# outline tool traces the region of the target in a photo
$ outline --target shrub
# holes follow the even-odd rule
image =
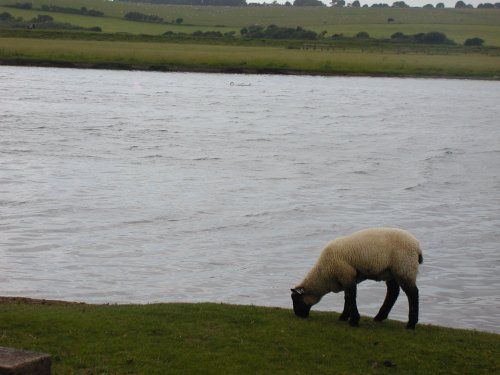
[[[129,12],[125,14],[124,18],[128,20],[135,21],[147,22],[160,23],[164,20],[160,17],[155,15],[148,15],[138,12]]]
[[[478,9],[484,8],[487,9],[494,9],[495,7],[495,5],[491,3],[482,3],[477,6]]]
[[[393,9],[394,8],[409,8],[409,4],[408,6],[404,1],[397,1],[392,4]]]
[[[482,46],[484,42],[484,40],[480,38],[474,37],[476,38],[471,38],[466,40],[464,43],[465,46]]]
[[[412,35],[406,35],[401,32],[397,32],[391,35],[391,40],[399,42],[417,43],[428,44],[456,44],[452,40],[448,39],[444,33],[438,32],[420,33]]]
[[[296,0],[293,2],[293,6],[325,6],[325,4],[319,0]]]
[[[44,23],[51,22],[55,19],[49,15],[39,15],[31,20],[33,21],[31,22],[38,23]]]
[[[85,15],[92,16],[103,16],[104,14],[103,12],[91,9],[90,9],[86,11]]]
[[[363,31],[358,33],[355,36],[355,38],[362,39],[366,39],[370,38],[369,34],[366,32]]]
[[[14,21],[15,19],[11,14],[7,12],[2,12],[4,13],[0,13],[0,21]]]
[[[87,9],[86,7],[81,7],[80,9],[68,7],[64,7],[53,5],[42,5],[40,9],[44,11],[58,12],[60,13],[77,14],[91,16],[103,16],[104,14],[103,12],[91,9]]]
[[[3,5],[6,7],[22,9],[32,9],[32,3],[16,3],[14,4],[9,4]]]
[[[402,40],[400,39],[405,39],[407,37],[404,33],[400,32],[395,32],[397,33],[392,34],[390,38],[393,39]]]
[[[259,25],[253,25],[248,27],[240,29],[240,34],[245,37],[250,38],[258,38],[281,39],[300,39],[309,40],[316,39],[318,35],[316,32],[309,30],[304,29],[300,26],[295,28],[286,27],[282,27],[275,25],[270,25],[266,28]]]
[[[193,36],[200,37],[219,38],[223,36],[223,35],[221,32],[217,31],[205,31],[207,32],[200,31],[196,31],[191,34]]]
[[[417,34],[414,36],[416,40],[418,43],[431,44],[454,44],[454,42],[448,39],[444,33],[438,32],[430,32],[426,33],[423,33]]]

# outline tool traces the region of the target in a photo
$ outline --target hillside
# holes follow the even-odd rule
[[[396,32],[411,34],[435,31],[444,32],[450,39],[462,44],[467,38],[478,37],[485,40],[485,45],[500,46],[500,9],[446,9],[408,8],[340,8],[318,7],[206,7],[142,4],[96,0],[45,0],[35,3],[34,8],[39,8],[43,5],[54,5],[62,7],[93,9],[104,13],[103,17],[95,17],[64,13],[46,12],[36,9],[28,10],[4,7],[9,4],[15,4],[14,0],[0,0],[0,12],[8,12],[15,16],[30,19],[40,14],[50,14],[55,20],[85,27],[99,26],[106,33],[126,32],[136,34],[147,34],[158,35],[167,31],[184,32],[215,30],[225,33],[234,32],[238,35],[241,28],[251,25],[274,25],[293,27],[300,26],[320,33],[325,32],[326,37],[336,34],[351,36],[363,31],[376,38],[388,38]],[[144,14],[157,16],[163,19],[163,23],[153,23],[128,21],[123,18],[129,12],[138,12]],[[175,22],[180,19],[180,24]]]

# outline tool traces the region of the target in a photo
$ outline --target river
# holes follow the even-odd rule
[[[394,226],[409,230],[420,240],[425,258],[419,272],[420,322],[500,332],[500,83],[487,81],[171,73],[62,69],[0,66],[0,295],[84,301],[92,303],[219,302],[292,308],[289,289],[298,283],[313,264],[325,244],[332,239],[369,226]],[[385,296],[385,284],[367,281],[359,285],[358,306],[362,315],[375,315]],[[313,310],[342,310],[343,294],[326,296]],[[406,321],[408,306],[402,293],[390,317]]]

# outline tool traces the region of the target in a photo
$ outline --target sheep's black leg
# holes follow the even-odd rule
[[[353,285],[346,288],[345,289],[345,294],[346,304],[348,305],[349,309],[349,324],[352,326],[358,326],[359,324],[360,316],[357,308],[356,299],[357,287],[355,283]]]
[[[404,284],[400,286],[406,294],[408,298],[409,306],[409,319],[406,328],[409,329],[414,329],[417,322],[418,322],[419,304],[419,291],[416,285],[411,285],[409,286]]]
[[[350,306],[349,306],[347,293],[344,293],[344,308],[342,313],[339,318],[339,320],[343,321],[347,321],[349,319],[350,313]]]
[[[387,288],[387,293],[384,301],[378,313],[375,317],[374,320],[379,322],[385,320],[388,316],[398,297],[400,290],[400,288],[396,280],[393,279],[386,282]]]

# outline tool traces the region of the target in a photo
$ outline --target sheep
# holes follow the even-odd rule
[[[419,265],[423,262],[422,253],[417,239],[405,230],[393,228],[370,228],[353,233],[348,236],[337,238],[326,245],[316,263],[299,285],[292,289],[292,298],[295,315],[304,318],[308,318],[311,307],[319,302],[324,295],[330,292],[337,293],[341,291],[345,291],[345,299],[344,308],[339,318],[342,322],[349,320],[349,324],[354,327],[359,325],[360,316],[357,308],[356,299],[357,284],[367,279],[386,282],[387,292],[384,302],[374,320],[380,322],[386,319],[398,297],[401,287],[408,297],[409,307],[409,318],[406,328],[414,329],[418,319],[419,290],[416,285],[416,279]]]

